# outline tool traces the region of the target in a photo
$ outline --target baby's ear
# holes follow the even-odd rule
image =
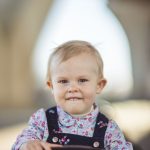
[[[52,82],[49,80],[48,79],[46,83],[48,87],[48,88],[52,89]]]
[[[101,93],[101,92],[107,83],[107,80],[104,78],[100,78],[97,85],[97,94]]]

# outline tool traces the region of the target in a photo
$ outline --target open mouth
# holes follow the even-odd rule
[[[66,100],[73,101],[77,101],[82,100],[82,98],[76,97],[68,97],[70,98],[66,98]]]

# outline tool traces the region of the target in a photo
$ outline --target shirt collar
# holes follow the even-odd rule
[[[78,116],[80,117],[76,116],[73,116],[64,111],[61,107],[57,106],[58,120],[61,125],[64,126],[68,127],[71,126],[75,125],[76,122],[77,124],[80,123],[81,125],[81,122],[84,127],[84,125],[88,126],[88,124],[95,123],[96,121],[97,115],[99,111],[97,106],[94,110],[84,116]]]

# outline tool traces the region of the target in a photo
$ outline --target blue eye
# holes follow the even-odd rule
[[[89,80],[87,79],[79,79],[79,82],[84,83],[82,82],[87,82]]]

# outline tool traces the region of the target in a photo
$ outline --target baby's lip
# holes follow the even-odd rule
[[[67,97],[66,100],[76,99],[79,100],[84,99],[80,97]]]

